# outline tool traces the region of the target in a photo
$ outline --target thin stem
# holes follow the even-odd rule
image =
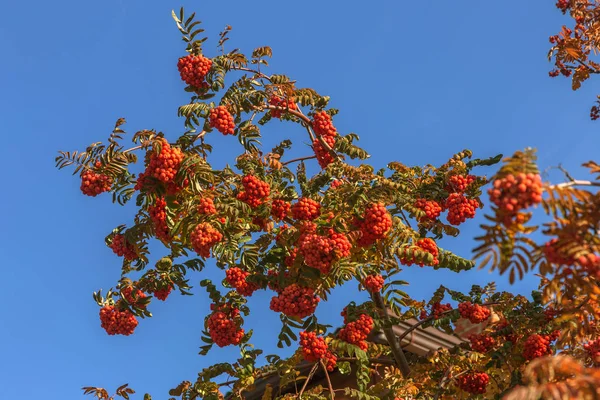
[[[451,370],[451,366],[449,366],[446,370],[443,376],[438,385],[438,387],[435,395],[433,400],[438,400],[441,394],[447,378]]]
[[[196,136],[192,142],[196,142],[195,141],[200,139],[204,137],[205,136],[207,132],[203,130],[202,132],[201,132]]]
[[[572,180],[574,181],[565,182],[558,184],[549,186],[549,188],[554,189],[558,189],[567,187],[578,186],[589,186],[600,187],[600,183],[583,180]]]
[[[139,145],[123,151],[122,153],[125,154],[142,148],[143,146],[144,145]]]
[[[308,376],[301,389],[300,393],[298,394],[298,398],[301,399],[301,397],[305,390],[309,382],[312,378],[317,369],[319,364],[317,363],[315,363]]]
[[[331,400],[334,400],[335,397],[333,388],[327,368],[323,360],[321,358],[320,362],[321,366],[324,371],[328,385],[331,397]]]
[[[314,156],[309,156],[297,158],[287,161],[282,163],[282,165],[287,165],[291,163],[305,160],[314,159],[317,157],[313,155]]]

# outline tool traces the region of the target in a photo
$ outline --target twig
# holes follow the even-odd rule
[[[334,400],[335,397],[333,388],[328,371],[326,366],[322,359],[321,358],[320,363],[325,373],[326,378],[331,396],[331,400]]]
[[[205,135],[207,132],[203,130],[202,132],[201,132],[196,136],[192,142],[194,142],[199,139],[200,139],[205,136]]]
[[[282,165],[287,165],[291,163],[305,160],[314,159],[317,157],[313,155],[314,156],[309,156],[297,158],[287,161],[282,163]]]
[[[600,183],[583,180],[573,180],[568,182],[564,182],[559,184],[549,186],[549,188],[554,189],[558,189],[567,187],[578,186],[591,186],[600,187]]]
[[[433,399],[434,400],[438,400],[440,395],[441,395],[443,387],[444,387],[446,380],[451,370],[451,366],[449,366],[446,370],[443,376],[438,385],[438,387],[435,395]]]
[[[122,153],[125,154],[142,148],[143,146],[144,145],[139,145],[123,151]]]
[[[319,364],[317,363],[315,363],[308,376],[301,389],[300,393],[298,394],[298,398],[301,399],[301,397],[307,386],[312,377],[316,371]]]

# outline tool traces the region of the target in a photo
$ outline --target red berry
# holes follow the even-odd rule
[[[332,122],[331,116],[327,112],[321,111],[314,114],[312,124],[314,132],[318,136],[325,136],[334,137],[338,134]]]
[[[253,175],[247,175],[242,178],[242,186],[244,187],[244,191],[239,192],[237,196],[238,200],[246,202],[250,207],[255,208],[264,203],[265,199],[270,195],[270,188],[269,184],[261,180]]]
[[[550,337],[546,335],[533,334],[527,338],[524,344],[523,355],[527,360],[531,360],[535,358],[541,357],[545,355],[551,354],[550,341]]]
[[[173,286],[169,284],[163,288],[154,290],[153,295],[156,299],[163,301],[165,301],[171,292],[173,288]]]
[[[81,175],[81,184],[80,189],[84,195],[94,197],[100,194],[105,192],[110,191],[113,182],[112,178],[106,175],[98,173],[88,169],[84,171]]]
[[[438,255],[439,253],[436,242],[429,238],[424,238],[419,240],[418,240],[413,248],[408,248],[402,252],[404,253],[400,258],[400,262],[404,265],[410,266],[414,263],[422,267],[426,264],[435,266],[439,264]],[[433,256],[433,260],[430,263],[425,260],[418,261],[417,252],[425,252],[430,254]]]
[[[223,235],[211,225],[208,223],[199,223],[190,234],[190,239],[193,249],[201,256],[206,258],[210,257],[210,251],[215,244],[219,243],[222,239]]]
[[[324,169],[330,164],[335,161],[335,158],[319,139],[315,139],[312,146],[316,157],[319,164],[322,169]],[[323,141],[332,149],[334,148],[336,141],[335,136],[322,136]]]
[[[105,306],[101,308],[100,313],[101,327],[110,335],[131,335],[134,331],[138,324],[138,322],[134,315],[128,310],[119,310],[114,306]]]
[[[208,332],[214,342],[220,347],[224,347],[230,345],[236,345],[240,343],[244,336],[244,330],[240,328],[241,323],[241,319],[238,312],[231,312],[227,313],[211,304],[211,309],[215,310],[207,319],[206,324]]]
[[[145,293],[138,289],[136,289],[132,286],[126,286],[121,290],[121,294],[130,305],[141,308],[146,308],[146,304],[140,301],[147,297]]]
[[[184,156],[183,152],[178,148],[173,148],[163,137],[160,141],[161,143],[160,152],[156,153],[153,149],[150,153],[149,161],[145,171],[144,176],[151,176],[164,183],[172,183],[179,169],[180,165],[183,160]]]
[[[459,193],[451,193],[448,197],[445,203],[445,207],[448,211],[447,219],[450,224],[455,225],[459,225],[468,219],[473,218],[479,205],[476,199],[468,199]]]
[[[296,110],[297,106],[294,99],[282,99],[275,95],[270,98],[269,104],[275,106],[285,108],[291,110]],[[285,110],[271,109],[270,112],[272,117],[276,118],[280,118],[282,114],[286,112]]]
[[[317,218],[320,214],[320,209],[321,205],[316,201],[309,198],[300,198],[296,203],[291,206],[292,217],[297,220],[311,221]]]
[[[491,336],[487,334],[471,334],[468,339],[471,343],[471,348],[475,351],[482,353],[486,353],[494,347],[496,343],[495,339]]]
[[[137,253],[134,246],[127,241],[124,235],[120,234],[116,234],[113,238],[110,246],[114,253],[121,257],[124,257],[126,260],[131,261],[137,259],[138,257]]]
[[[168,229],[166,218],[166,201],[162,198],[156,198],[155,204],[148,206],[148,211],[152,222],[154,227],[155,235],[158,239],[164,242],[169,242],[171,239],[169,228]]]
[[[271,210],[271,214],[275,220],[280,221],[285,219],[291,207],[290,203],[280,199],[276,199],[272,201]]]
[[[520,210],[525,209],[542,201],[542,196],[543,190],[541,178],[539,174],[527,173],[520,173],[515,175],[508,175],[505,177],[494,181],[493,186],[488,192],[491,201],[502,211],[507,214],[512,215],[516,214]]]
[[[488,373],[483,373],[471,372],[457,377],[457,384],[460,389],[468,393],[473,394],[482,394],[486,393],[486,388],[488,384],[490,379]]]
[[[596,339],[596,340],[586,343],[583,347],[584,349],[596,364],[600,362],[600,339]]]
[[[328,273],[333,263],[339,259],[350,256],[351,244],[345,234],[337,233],[331,230],[328,236],[323,236],[313,233],[302,235],[299,241],[299,250],[304,259],[305,264],[310,267],[318,269],[324,274]]]
[[[270,309],[276,312],[280,312],[291,317],[304,318],[313,314],[320,300],[319,297],[314,294],[314,289],[300,286],[297,284],[292,284],[284,289],[279,295],[271,299]]]
[[[332,372],[335,367],[337,359],[328,349],[327,345],[322,337],[318,337],[314,332],[300,332],[300,343],[304,359],[309,362],[317,362],[322,359],[324,360],[327,370]]]
[[[225,106],[218,106],[210,111],[209,118],[210,126],[216,129],[224,135],[233,135],[235,130],[235,125],[234,118]]]
[[[423,199],[416,200],[415,207],[420,209],[424,211],[426,215],[422,217],[420,221],[435,220],[438,218],[442,211],[442,207],[436,201]]]
[[[380,239],[384,238],[392,227],[392,218],[390,214],[383,203],[372,203],[366,207],[362,221],[357,222],[361,233],[358,243],[360,246],[367,247],[371,245]]]
[[[460,303],[458,307],[461,317],[468,319],[471,323],[476,324],[480,323],[488,319],[491,314],[489,309],[478,304],[473,304],[470,302],[463,302],[465,303]]]
[[[380,275],[370,275],[366,277],[365,277],[363,285],[368,291],[372,293],[376,293],[381,291],[384,285],[384,280],[382,276]]]
[[[212,65],[212,60],[201,56],[188,55],[178,60],[178,68],[182,80],[189,85],[197,88],[201,88],[205,86],[204,79]]]
[[[368,345],[365,340],[373,328],[373,319],[369,316],[365,314],[361,314],[357,320],[352,322],[348,322],[345,327],[342,328],[339,333],[339,338],[348,343],[356,345],[363,350],[367,350]]]
[[[217,213],[213,200],[211,198],[205,197],[207,198],[200,198],[197,208],[198,213],[204,215],[213,215]]]
[[[461,193],[465,192],[470,185],[475,181],[476,177],[473,175],[452,175],[448,179],[446,190],[450,193]]]
[[[226,271],[226,280],[240,295],[249,297],[252,296],[253,292],[259,289],[258,285],[254,283],[247,282],[246,278],[251,274],[237,267],[233,267]]]

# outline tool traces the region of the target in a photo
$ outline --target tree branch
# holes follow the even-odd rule
[[[309,156],[297,158],[287,161],[282,163],[282,165],[287,165],[291,163],[305,160],[314,159],[317,157],[313,155],[314,156]]]
[[[321,366],[324,371],[331,397],[331,400],[334,400],[335,397],[333,388],[332,383],[330,379],[328,371],[326,366],[322,359],[320,361]]]
[[[319,364],[317,363],[315,363],[308,376],[301,389],[300,393],[298,394],[298,398],[301,399],[301,397],[307,386],[312,377],[316,371]]]

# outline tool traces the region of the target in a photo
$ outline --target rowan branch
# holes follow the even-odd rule
[[[331,395],[331,400],[334,400],[335,397],[333,388],[331,380],[326,366],[322,359],[320,361],[321,366],[324,371],[325,375],[328,385],[329,390]]]
[[[317,369],[317,368],[319,364],[317,363],[315,363],[308,376],[301,389],[300,393],[298,394],[298,398],[301,399],[301,397],[305,390],[309,382],[312,378]]]
[[[309,156],[297,158],[287,161],[282,163],[282,165],[287,165],[291,163],[305,160],[314,159],[317,157],[313,155],[314,156]]]

